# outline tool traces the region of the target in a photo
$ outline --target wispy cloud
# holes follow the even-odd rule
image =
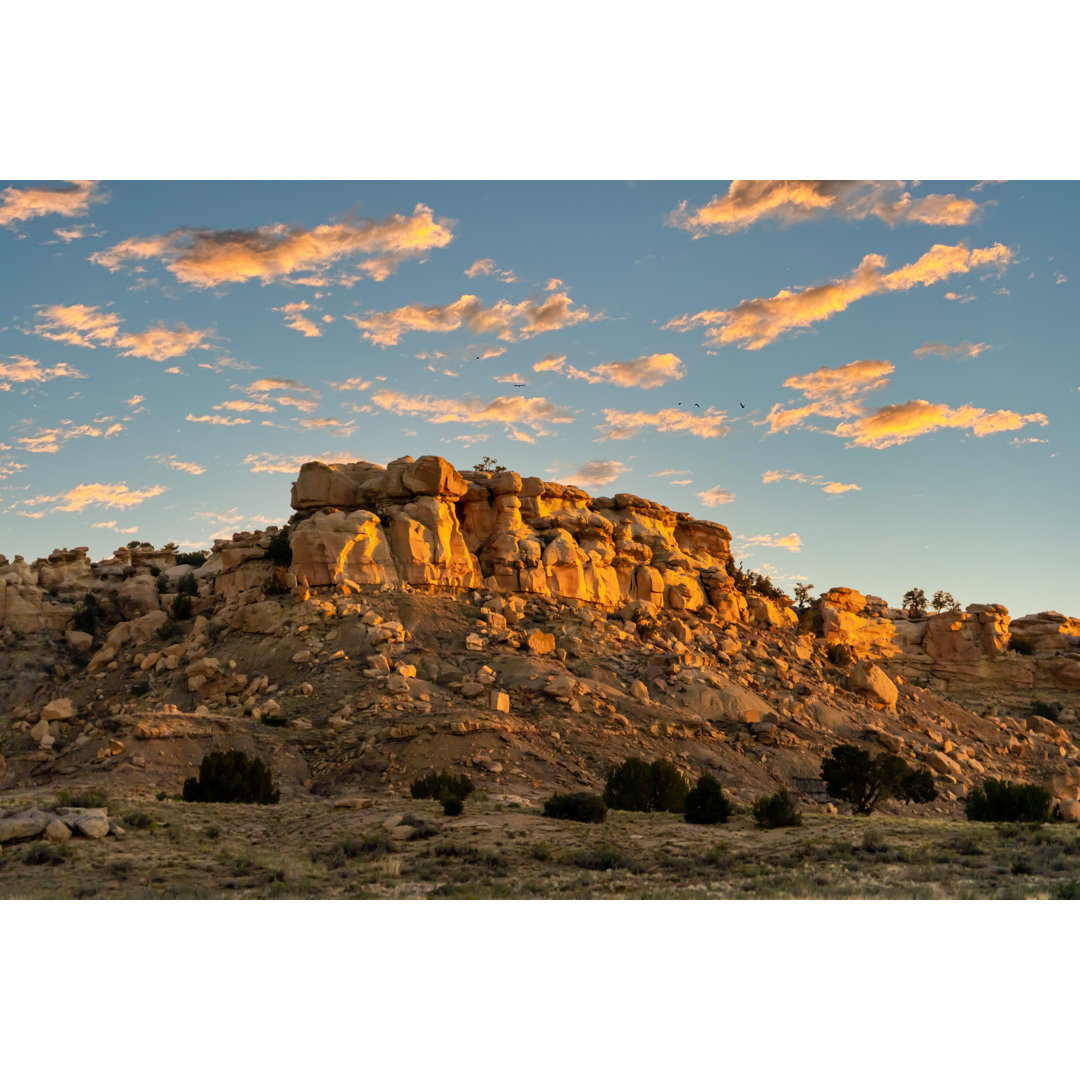
[[[53,504],[49,512],[80,512],[90,506],[99,505],[120,509],[135,506],[168,490],[165,486],[157,486],[140,490],[132,490],[125,484],[92,483],[79,485],[64,492],[54,495],[42,495],[24,501],[24,506],[35,506]]]
[[[14,228],[17,224],[50,214],[57,214],[64,217],[77,217],[88,213],[91,203],[107,201],[108,194],[100,190],[99,181],[78,181],[67,187],[51,187],[39,186],[23,188],[7,187],[0,194],[0,225]]]
[[[812,476],[800,473],[776,470],[769,470],[762,474],[762,483],[767,484],[774,483],[784,480],[821,487],[828,494],[841,494],[851,491],[858,491],[863,489],[858,485],[826,480],[822,475]]]
[[[248,467],[252,473],[290,474],[297,473],[303,464],[313,461],[319,461],[329,464],[354,461],[356,456],[344,453],[327,451],[319,454],[295,455],[283,455],[266,452],[248,454],[240,463]]]
[[[193,462],[187,462],[178,460],[175,455],[170,455],[158,454],[148,459],[175,470],[198,476],[206,472],[205,468]]]
[[[477,259],[464,273],[470,279],[479,276],[497,276],[505,283],[512,283],[518,280],[513,271],[499,268],[494,259],[489,258]]]
[[[317,397],[321,396],[318,391],[296,379],[283,377],[268,377],[254,381],[243,388],[248,394],[256,394],[269,392],[277,390],[285,390],[297,393],[311,394]],[[233,387],[234,390],[240,387]]]
[[[664,328],[682,332],[704,328],[706,344],[720,347],[731,344],[750,350],[760,349],[789,332],[803,331],[843,310],[859,299],[875,294],[908,290],[917,286],[928,286],[953,275],[980,269],[1003,271],[1014,258],[1013,252],[1001,243],[985,248],[970,249],[963,244],[953,245],[936,244],[914,262],[888,273],[884,271],[886,260],[882,255],[868,254],[851,274],[823,285],[811,286],[795,291],[785,289],[771,297],[746,300],[729,309],[706,310],[670,320]]]
[[[361,274],[382,281],[405,259],[422,257],[429,251],[447,246],[453,240],[452,221],[434,218],[432,209],[418,203],[410,217],[395,213],[380,221],[347,218],[340,223],[319,225],[311,229],[274,223],[249,230],[200,230],[181,227],[161,236],[131,237],[89,258],[112,272],[129,262],[140,264],[156,258],[181,282],[200,289],[259,279],[264,285],[300,271],[324,272],[344,257],[366,254],[374,256],[358,265]],[[351,284],[348,276],[336,278],[335,284]]]
[[[671,353],[642,355],[633,360],[607,362],[596,365],[587,370],[580,370],[572,366],[563,367],[561,361],[558,368],[551,367],[547,370],[562,370],[569,378],[585,380],[591,384],[608,383],[622,387],[652,389],[662,386],[667,382],[682,379],[685,373],[685,369],[679,357]]]
[[[317,337],[322,336],[322,330],[313,322],[302,313],[311,309],[311,305],[304,301],[300,301],[274,308],[272,309],[285,315],[285,325],[289,328],[297,331],[307,337]]]
[[[641,411],[627,412],[611,409],[604,409],[605,424],[596,427],[601,434],[596,441],[633,439],[646,428],[652,427],[661,432],[678,433],[682,432],[703,438],[713,438],[726,436],[731,430],[726,423],[726,414],[711,409],[698,413],[687,412],[674,408],[666,408],[654,413]]]
[[[519,423],[541,435],[549,434],[547,424],[568,423],[574,421],[572,412],[541,397],[497,397],[487,403],[476,397],[461,399],[441,399],[428,396],[410,396],[393,390],[384,390],[372,395],[372,402],[386,411],[400,415],[415,415],[425,417],[429,423],[439,424],[448,422],[478,424],[500,424],[508,428]],[[515,433],[515,437],[522,439],[523,433]]]
[[[889,375],[896,369],[887,361],[868,359],[847,363],[836,368],[822,367],[805,375],[792,376],[784,381],[783,386],[801,391],[808,404],[793,408],[786,408],[778,404],[774,405],[765,419],[755,424],[769,423],[770,434],[801,424],[811,415],[840,419],[859,416],[864,412],[864,399],[868,393],[889,385]]]
[[[183,323],[178,323],[172,330],[160,322],[141,332],[121,332],[122,319],[114,312],[103,311],[97,306],[75,304],[71,305],[44,305],[37,310],[34,325],[24,332],[62,343],[89,348],[101,346],[117,348],[124,355],[151,359],[160,363],[197,349],[205,350],[213,347],[207,340],[214,335],[210,329],[190,329]]]
[[[780,547],[796,552],[800,552],[802,542],[798,534],[793,532],[785,536],[780,536],[776,534],[762,534],[751,536],[737,535],[736,539],[741,542],[742,547]]]
[[[684,476],[691,475],[691,470],[684,470],[666,469],[660,471],[648,474],[650,478],[662,478],[672,476]]]
[[[977,357],[983,352],[988,350],[992,347],[983,342],[975,343],[966,340],[953,345],[937,341],[925,343],[914,350],[913,357],[920,358],[935,355],[950,359],[965,359]]]
[[[25,452],[56,454],[64,444],[73,439],[85,437],[111,437],[119,434],[125,429],[124,425],[109,417],[95,422],[106,426],[78,424],[71,420],[61,420],[56,428],[39,428],[33,436],[18,437],[15,441]]]
[[[715,506],[729,503],[735,500],[735,495],[729,491],[720,486],[715,486],[707,490],[698,492],[697,494],[701,501],[708,506]]]
[[[228,369],[249,372],[257,370],[256,366],[244,361],[229,357],[220,357],[211,362],[201,362],[198,366],[204,369],[216,371],[220,371]]]
[[[199,416],[189,413],[185,419],[190,422],[201,423],[206,423],[218,426],[234,426],[252,423],[249,419],[241,417],[228,417],[220,415],[207,415]]]
[[[573,300],[565,293],[555,293],[544,298],[528,299],[514,305],[503,299],[487,308],[479,297],[467,293],[451,304],[440,306],[409,305],[386,312],[368,311],[364,316],[348,315],[344,316],[360,329],[365,338],[382,347],[396,345],[403,334],[411,332],[450,332],[465,326],[475,334],[494,334],[501,340],[513,341],[527,339],[539,334],[603,318],[603,314],[591,314],[587,308],[573,309]]]
[[[63,377],[82,379],[87,377],[83,373],[64,362],[50,368],[42,368],[37,361],[22,355],[13,355],[9,357],[11,363],[0,361],[0,391],[11,391],[12,384],[41,383]]]
[[[89,526],[92,528],[107,529],[118,533],[127,535],[136,533],[140,530],[138,526],[132,526],[124,528],[120,527],[115,519],[114,520],[93,523]]]
[[[968,224],[976,218],[983,206],[973,200],[952,194],[913,198],[902,181],[734,181],[724,196],[716,195],[702,207],[691,209],[685,200],[668,216],[667,224],[688,231],[696,239],[712,234],[729,234],[746,229],[759,221],[770,220],[786,225],[818,219],[828,213],[847,220],[863,220],[873,215],[891,226],[914,223],[942,226],[959,226]]]
[[[213,406],[213,410],[225,410],[239,412],[249,412],[271,413],[276,411],[276,407],[272,405],[262,402],[243,400],[242,399],[223,402]]]
[[[354,377],[341,382],[330,382],[329,385],[339,392],[362,391],[368,388],[372,385],[371,381],[358,377]]]
[[[499,376],[493,376],[494,381],[503,384],[517,384],[528,385],[528,379],[517,372],[511,373]],[[455,376],[459,373],[454,373]]]
[[[631,471],[630,467],[619,461],[600,459],[587,462],[577,468],[574,472],[559,476],[556,481],[563,484],[578,486],[585,489],[592,488],[601,488],[613,483],[626,472]]]
[[[565,354],[559,355],[549,354],[533,365],[533,370],[537,372],[554,371],[558,372],[563,370],[567,359]]]

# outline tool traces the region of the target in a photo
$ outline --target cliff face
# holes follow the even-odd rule
[[[723,620],[744,621],[748,614],[777,625],[794,625],[794,613],[765,601],[752,612],[725,569],[730,553],[730,533],[724,527],[628,494],[596,499],[580,489],[510,472],[459,472],[441,457],[400,458],[384,468],[364,462],[343,465],[305,464],[292,488],[292,506],[302,518],[291,531],[292,570],[301,586],[410,585],[479,588],[582,600],[612,609],[631,605],[701,612],[710,606]]]
[[[997,604],[970,604],[964,612],[956,611],[909,619],[903,612],[888,608],[876,597],[866,597],[852,589],[836,588],[822,595],[816,606],[822,636],[830,643],[846,643],[859,653],[877,658],[892,672],[973,705],[1029,706],[1032,700],[1041,698],[1080,706],[1080,621],[1050,611],[1011,620],[1007,608]],[[1014,636],[1021,639],[1028,652],[1010,649]]]

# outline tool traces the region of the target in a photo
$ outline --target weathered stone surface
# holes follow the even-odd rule
[[[527,635],[525,644],[531,654],[538,655],[545,655],[554,651],[556,646],[554,635],[537,629],[532,631]]]
[[[0,844],[18,840],[35,838],[43,834],[51,819],[49,813],[36,809],[19,810],[11,816],[0,817]]]
[[[70,698],[59,698],[51,701],[43,707],[40,716],[41,720],[47,723],[59,720],[68,720],[76,716],[77,710]]]
[[[72,830],[58,818],[50,821],[45,830],[45,838],[51,842],[63,842],[69,840],[72,835]]]
[[[898,696],[897,687],[881,668],[865,660],[861,660],[856,665],[848,677],[848,688],[858,692],[870,699],[891,708],[895,706]]]

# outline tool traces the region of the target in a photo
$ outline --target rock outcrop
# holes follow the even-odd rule
[[[291,531],[292,573],[306,587],[380,585],[494,590],[581,600],[615,610],[631,604],[630,617],[647,604],[647,610],[701,611],[710,607],[728,621],[751,620],[765,626],[793,626],[797,621],[789,607],[756,597],[749,601],[736,592],[729,572],[730,534],[722,525],[701,520],[629,494],[595,499],[579,488],[510,472],[459,472],[441,457],[400,458],[383,467],[364,462],[336,465],[313,462],[303,466],[292,490],[292,505],[300,518]]]

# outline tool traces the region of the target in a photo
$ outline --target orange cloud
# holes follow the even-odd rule
[[[79,485],[65,492],[55,495],[42,495],[25,501],[23,505],[34,506],[55,503],[49,512],[79,512],[92,505],[101,505],[113,508],[126,508],[137,505],[168,490],[166,487],[158,486],[142,490],[132,490],[125,484],[112,484],[93,483]]]
[[[798,291],[782,290],[773,297],[744,300],[731,309],[702,311],[692,316],[682,316],[669,321],[664,328],[683,332],[700,327],[705,329],[706,344],[718,346],[734,344],[749,350],[760,349],[786,333],[807,330],[813,323],[826,320],[858,299],[883,292],[905,291],[916,286],[928,286],[955,274],[968,272],[980,268],[1003,271],[1013,259],[1013,253],[1003,244],[971,250],[962,244],[953,246],[937,244],[914,262],[889,273],[884,272],[886,261],[882,255],[868,254],[850,275],[822,285],[808,287]]]
[[[359,266],[367,275],[380,281],[405,259],[421,257],[429,251],[447,246],[453,239],[450,220],[434,218],[431,209],[418,203],[410,217],[395,213],[380,221],[347,218],[340,223],[319,225],[312,229],[274,223],[250,230],[201,230],[180,228],[166,234],[144,238],[132,237],[91,256],[90,260],[113,272],[126,263],[159,259],[179,281],[197,288],[210,288],[230,283],[259,279],[264,285],[296,272],[325,270],[344,257],[367,254],[375,256]]]
[[[618,461],[604,460],[593,460],[582,465],[573,473],[558,478],[557,483],[581,487],[586,489],[605,487],[613,483],[623,474],[630,471],[630,467]]]
[[[696,239],[715,233],[728,234],[743,230],[762,220],[771,219],[785,225],[818,219],[828,212],[848,220],[862,220],[870,216],[877,216],[891,227],[902,222],[949,226],[965,225],[974,220],[982,207],[973,200],[953,195],[930,195],[916,200],[900,181],[734,181],[725,196],[714,196],[705,206],[690,210],[685,200],[668,216],[667,224],[688,231]]]
[[[133,526],[125,528],[120,528],[115,520],[93,523],[89,527],[98,528],[109,529],[121,534],[133,534],[139,532],[139,526]]]
[[[660,387],[667,382],[684,378],[685,370],[679,357],[671,353],[642,355],[634,360],[601,363],[584,372],[570,365],[566,370],[567,377],[583,379],[592,384],[606,382],[622,387],[633,387],[649,389]],[[545,370],[535,364],[533,370]]]
[[[465,294],[453,303],[443,306],[408,305],[388,312],[367,311],[364,317],[350,315],[344,316],[356,325],[365,338],[382,347],[398,344],[401,336],[409,332],[451,332],[465,325],[474,333],[493,333],[501,340],[512,341],[530,338],[538,334],[602,318],[603,314],[591,315],[586,307],[572,310],[573,302],[566,293],[555,293],[541,300],[529,299],[516,304],[501,300],[488,309],[475,295]]]
[[[838,425],[832,434],[850,440],[850,445],[880,449],[898,445],[940,428],[966,428],[979,438],[998,432],[1016,430],[1032,422],[1046,427],[1048,420],[1043,413],[1021,414],[1007,410],[989,412],[969,404],[954,409],[942,404],[933,404],[925,400],[913,400],[901,404],[887,405],[868,415],[851,422]]]
[[[217,415],[207,415],[199,416],[189,413],[186,417],[186,421],[200,423],[207,423],[218,426],[233,426],[247,424],[251,422],[249,419],[240,417],[228,417]]]
[[[159,464],[164,465],[172,469],[194,475],[201,475],[205,473],[205,468],[193,462],[178,461],[175,455],[164,455],[160,454],[154,456],[149,459]]]
[[[304,393],[311,394],[317,397],[322,396],[315,389],[307,386],[298,380],[284,377],[268,377],[253,381],[244,388],[245,392],[252,394],[257,394],[277,390],[287,390],[296,393]],[[240,387],[231,387],[236,390]]]
[[[477,259],[469,268],[464,271],[465,275],[470,278],[478,276],[487,276],[496,275],[505,283],[512,283],[518,280],[513,270],[500,269],[492,258]]]
[[[553,354],[550,354],[543,359],[537,362],[533,366],[533,370],[537,372],[550,371],[562,371],[567,358],[565,354],[557,356]]]
[[[519,384],[528,385],[528,379],[518,373],[512,373],[500,376],[493,376],[494,381],[503,384]],[[459,373],[453,373],[456,375]]]
[[[172,331],[160,322],[143,332],[119,335],[113,344],[121,350],[121,355],[147,358],[157,362],[164,362],[196,349],[207,350],[213,346],[203,340],[212,334],[210,330],[190,329],[183,323],[178,323]]]
[[[292,407],[304,413],[309,413],[313,411],[318,407],[318,403],[312,400],[288,395],[280,395],[275,399],[278,404],[285,407]]]
[[[15,440],[24,451],[32,453],[56,453],[67,441],[82,437],[110,437],[124,430],[123,424],[115,423],[106,429],[89,425],[76,425],[69,421],[61,421],[61,426],[50,429],[40,429],[32,436],[20,437]]]
[[[845,484],[838,482],[828,481],[822,476],[811,476],[804,474],[774,470],[770,470],[762,474],[762,483],[768,484],[785,480],[822,487],[827,494],[840,494],[855,490],[862,490],[858,484]]]
[[[349,391],[361,391],[366,389],[371,386],[371,381],[358,377],[354,377],[341,382],[331,382],[328,384],[336,390],[344,392]]]
[[[809,416],[818,415],[834,418],[856,417],[864,412],[863,401],[867,393],[887,386],[890,381],[888,377],[895,369],[891,363],[882,360],[868,359],[852,362],[835,368],[823,367],[805,375],[793,376],[784,381],[783,386],[801,391],[810,404],[794,408],[785,408],[778,404],[774,405],[765,419],[755,424],[769,423],[770,434],[801,424]]]
[[[966,340],[954,345],[948,345],[942,342],[928,342],[914,350],[913,357],[922,358],[933,355],[954,359],[975,358],[992,347],[983,342],[975,343]]]
[[[736,539],[742,542],[743,547],[759,546],[770,547],[781,547],[798,553],[801,549],[801,540],[797,533],[792,533],[785,536],[778,536],[774,534],[764,534],[753,536],[738,535]]]
[[[82,181],[65,188],[33,187],[19,189],[9,186],[0,193],[0,226],[13,227],[16,223],[55,213],[65,217],[78,217],[88,212],[90,203],[107,201],[107,194],[99,190],[99,181]]]
[[[47,339],[89,348],[112,344],[119,330],[121,319],[116,313],[102,312],[98,307],[79,304],[71,305],[49,305],[39,308],[35,316],[38,321],[28,332]]]
[[[302,301],[288,304],[272,309],[285,315],[285,325],[289,328],[293,329],[308,337],[315,337],[322,336],[322,331],[316,324],[301,313],[308,310],[312,307],[306,302]]]
[[[254,473],[290,474],[297,473],[303,464],[313,461],[328,463],[348,462],[356,460],[355,456],[340,453],[326,452],[321,454],[312,454],[291,456],[268,453],[255,453],[247,455],[242,461]]]
[[[256,412],[267,413],[276,411],[276,407],[265,403],[242,400],[231,400],[213,406],[214,410],[226,410],[238,412]]]
[[[708,506],[713,506],[730,503],[735,500],[735,495],[722,487],[718,486],[697,493],[703,503]]]
[[[573,413],[540,397],[498,397],[486,403],[477,398],[461,399],[437,399],[426,396],[411,397],[396,391],[384,390],[372,395],[372,402],[386,411],[401,415],[423,415],[428,422],[438,424],[451,422],[477,424],[497,423],[509,427],[515,424],[521,424],[542,435],[549,434],[546,425],[552,423],[569,423],[573,421]],[[511,435],[522,441],[532,441],[530,437],[515,432]]]
[[[62,377],[85,379],[85,375],[76,369],[65,363],[61,363],[51,368],[42,368],[37,361],[21,355],[13,355],[8,358],[14,363],[0,362],[0,391],[11,391],[11,383],[39,383]]]
[[[726,424],[726,414],[710,409],[702,413],[683,412],[675,408],[667,408],[654,413],[640,411],[631,413],[608,409],[604,410],[605,424],[595,428],[602,433],[596,441],[619,440],[634,438],[646,427],[653,427],[662,432],[684,432],[703,438],[725,437],[732,430]]]

